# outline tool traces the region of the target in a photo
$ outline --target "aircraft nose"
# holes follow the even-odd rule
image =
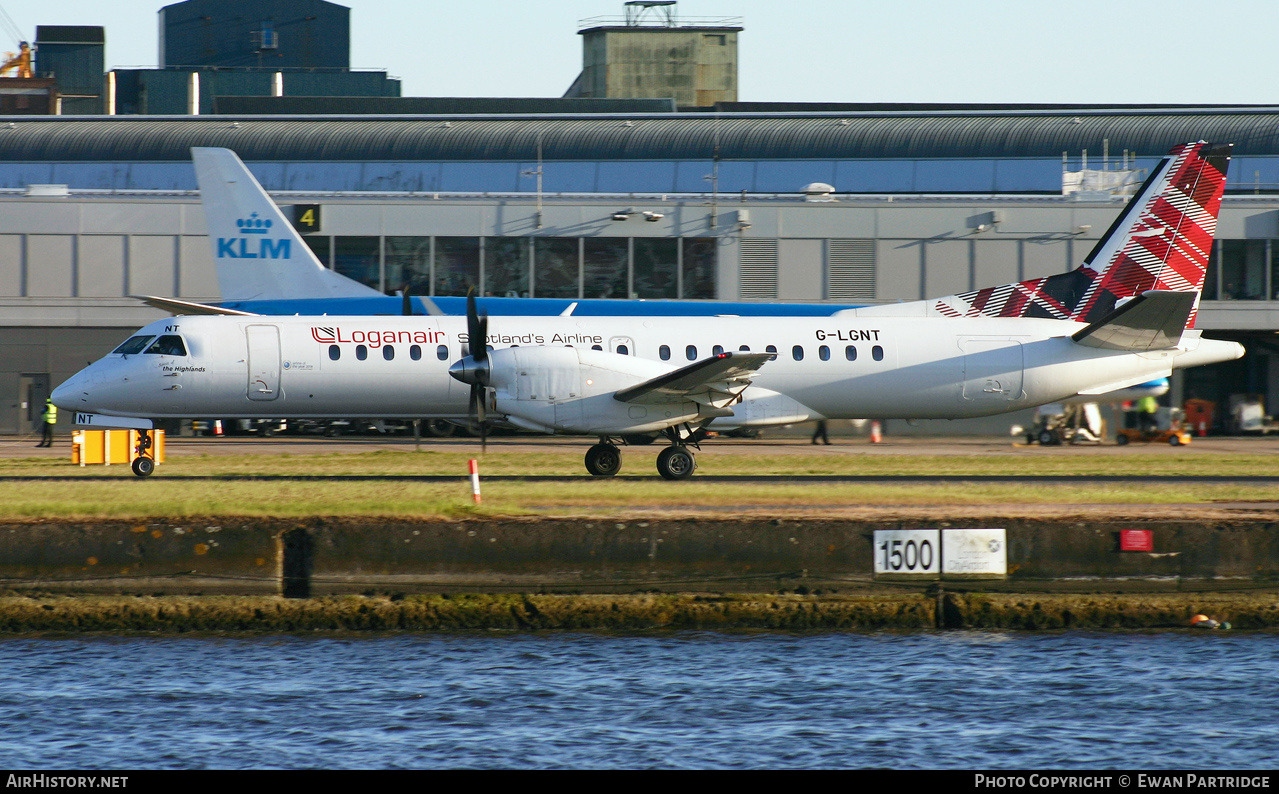
[[[73,410],[81,390],[81,378],[79,374],[73,376],[55,388],[50,396],[55,406],[65,410]]]
[[[71,377],[53,390],[51,397],[54,404],[59,408],[66,410],[86,410],[90,387],[95,379],[86,368]]]

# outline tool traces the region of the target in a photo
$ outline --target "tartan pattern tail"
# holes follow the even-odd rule
[[[1036,317],[1095,322],[1113,310],[1117,302],[1149,290],[1202,291],[1224,189],[1231,146],[1198,142],[1175,147],[1158,165],[1078,269],[1067,273],[968,292],[936,300],[932,307],[941,314],[954,317]],[[1187,321],[1187,328],[1193,327],[1198,305]]]

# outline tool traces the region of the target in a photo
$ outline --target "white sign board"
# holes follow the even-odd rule
[[[874,530],[874,571],[876,575],[890,574],[899,575],[938,575],[941,571],[941,554],[940,531],[935,529],[915,529],[911,530]]]
[[[948,529],[944,531],[943,546],[943,575],[1007,576],[1007,545],[1005,528],[992,529]]]

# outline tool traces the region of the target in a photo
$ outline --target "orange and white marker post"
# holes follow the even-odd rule
[[[481,494],[477,460],[475,459],[470,459],[469,466],[470,477],[474,503],[481,504]]]
[[[881,423],[876,420],[871,421],[870,440],[872,444],[877,444],[882,443],[882,432]]]

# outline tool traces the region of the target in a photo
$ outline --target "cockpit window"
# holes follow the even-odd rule
[[[144,351],[148,354],[154,354],[176,356],[186,356],[187,352],[183,341],[181,337],[176,335],[162,335]]]
[[[132,337],[115,349],[112,354],[130,355],[139,353],[156,337],[152,335],[141,335]]]

